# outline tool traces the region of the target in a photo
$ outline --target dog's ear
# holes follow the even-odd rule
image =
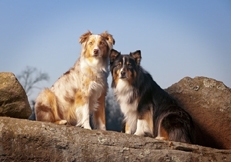
[[[138,50],[134,52],[132,52],[131,51],[130,56],[133,57],[137,65],[140,65],[141,60],[142,56],[141,58],[141,52],[142,51]]]
[[[107,42],[111,50],[114,44],[115,44],[115,40],[114,40],[113,36],[106,31],[101,34],[100,35],[105,39],[106,39]]]
[[[112,48],[110,55],[110,65],[112,65],[113,64],[117,57],[121,55],[121,53],[113,49]]]
[[[79,43],[81,43],[81,44],[85,42],[88,38],[91,34],[92,35],[93,34],[89,31],[85,33],[79,38]]]

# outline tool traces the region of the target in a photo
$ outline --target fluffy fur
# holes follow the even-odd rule
[[[54,122],[58,124],[64,124],[68,123],[72,125],[79,126],[87,129],[91,129],[89,121],[90,112],[94,112],[94,126],[99,129],[105,130],[105,96],[108,88],[107,79],[109,71],[108,67],[109,61],[109,55],[112,48],[115,42],[113,38],[109,33],[105,32],[101,34],[97,35],[93,34],[89,31],[80,37],[79,41],[82,45],[81,55],[72,68],[64,74],[55,82],[51,88],[47,88],[42,91],[38,96],[36,100],[35,109],[36,119],[39,121],[43,121]]]
[[[155,137],[158,139],[160,139],[183,142],[192,143],[193,138],[193,125],[192,120],[189,114],[177,104],[177,102],[153,80],[152,76],[140,66],[141,56],[141,51],[138,50],[129,54],[122,54],[116,50],[112,50],[110,56],[110,68],[113,79],[112,80],[112,87],[114,90],[115,95],[120,105],[121,110],[124,115],[125,119],[125,132],[129,134],[141,135],[142,136],[146,135]]]

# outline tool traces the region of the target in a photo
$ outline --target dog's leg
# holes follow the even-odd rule
[[[122,124],[122,128],[121,132],[128,134],[131,134],[131,130],[129,124],[124,120]]]
[[[160,120],[158,124],[158,134],[156,138],[156,139],[160,139],[173,141],[180,142],[192,143],[192,139],[191,139],[193,134],[191,132],[192,127],[190,119],[186,113],[182,112],[181,113],[177,112],[173,112],[165,114],[161,118],[160,116]],[[183,116],[184,115],[186,116]]]
[[[42,121],[53,122],[57,124],[65,124],[68,122],[65,120],[61,120],[61,119],[58,114],[57,104],[56,97],[52,91],[49,90],[51,89],[44,89],[39,95],[36,100],[35,109],[36,120],[38,121]]]
[[[131,134],[132,133],[130,127],[128,123],[126,121],[125,126],[125,133],[127,134]]]
[[[99,105],[97,110],[95,111],[94,112],[94,126],[98,129],[102,130],[106,130],[106,126],[104,125],[106,125],[105,114],[105,99],[106,93],[102,93],[99,99],[98,100]]]
[[[132,111],[134,112],[131,112],[125,115],[125,122],[126,120],[125,127],[125,133],[128,134],[132,134],[136,131],[137,125],[137,117],[138,119],[136,111]]]
[[[133,134],[140,136],[144,136],[145,132],[145,129],[148,129],[146,128],[147,126],[147,122],[143,119],[138,119],[137,122],[137,128],[135,133]]]
[[[153,122],[152,113],[151,111],[147,111],[145,112],[138,118],[137,123],[137,128],[135,133],[133,134],[137,135],[142,136],[148,135],[146,136],[153,136]]]
[[[76,124],[76,126],[78,126],[82,127],[86,129],[91,129],[90,124],[90,116],[89,101],[89,97],[82,94],[82,91],[77,91],[77,93],[75,95],[75,104],[73,109],[69,109],[69,120]]]
[[[168,134],[166,130],[161,126],[159,126],[158,130],[158,134],[156,138],[154,139],[164,140],[168,140]]]
[[[165,116],[165,115],[161,117],[160,118],[157,126],[158,130],[157,137],[154,139],[164,140],[168,140],[168,132],[164,129],[162,125],[164,123],[162,123]]]
[[[84,105],[82,109],[82,124],[83,128],[88,129],[92,130],[91,129],[90,122],[90,115],[89,104],[88,103]]]

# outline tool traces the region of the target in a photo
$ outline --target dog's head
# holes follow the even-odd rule
[[[141,58],[141,52],[142,51],[138,50],[129,54],[122,54],[119,52],[113,49],[112,48],[110,55],[110,68],[113,79],[113,84],[116,84],[113,86],[116,86],[119,81],[124,81],[130,84],[131,85],[136,78],[140,64]]]
[[[109,56],[110,52],[111,48],[112,49],[115,42],[111,34],[110,34],[105,31],[104,33],[100,34],[94,34],[89,31],[88,32],[84,34],[80,37],[79,41],[82,45],[82,55],[87,59],[89,63],[93,65],[93,64],[97,65],[98,64],[100,60],[107,60]]]

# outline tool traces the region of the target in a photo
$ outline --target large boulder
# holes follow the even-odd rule
[[[196,143],[205,146],[222,149],[231,149],[231,89],[223,84],[223,83],[210,78],[202,77],[196,77],[194,78],[186,77],[174,84],[166,90],[171,95],[178,100],[178,101],[186,110],[192,117],[195,124],[196,135]]]
[[[1,72],[0,75],[0,116],[5,116],[18,118],[22,118],[26,119],[30,116],[32,112],[29,104],[27,96],[23,88],[13,73]]]
[[[108,131],[88,130],[73,126],[59,125],[49,123],[4,117],[0,117],[0,161],[37,161],[35,162],[54,161],[60,162],[67,161],[98,161],[102,162],[123,161],[166,161],[177,162],[182,161],[186,162],[211,161],[231,161],[231,150],[220,150],[182,143],[165,141],[147,137],[143,137],[116,132]]]

